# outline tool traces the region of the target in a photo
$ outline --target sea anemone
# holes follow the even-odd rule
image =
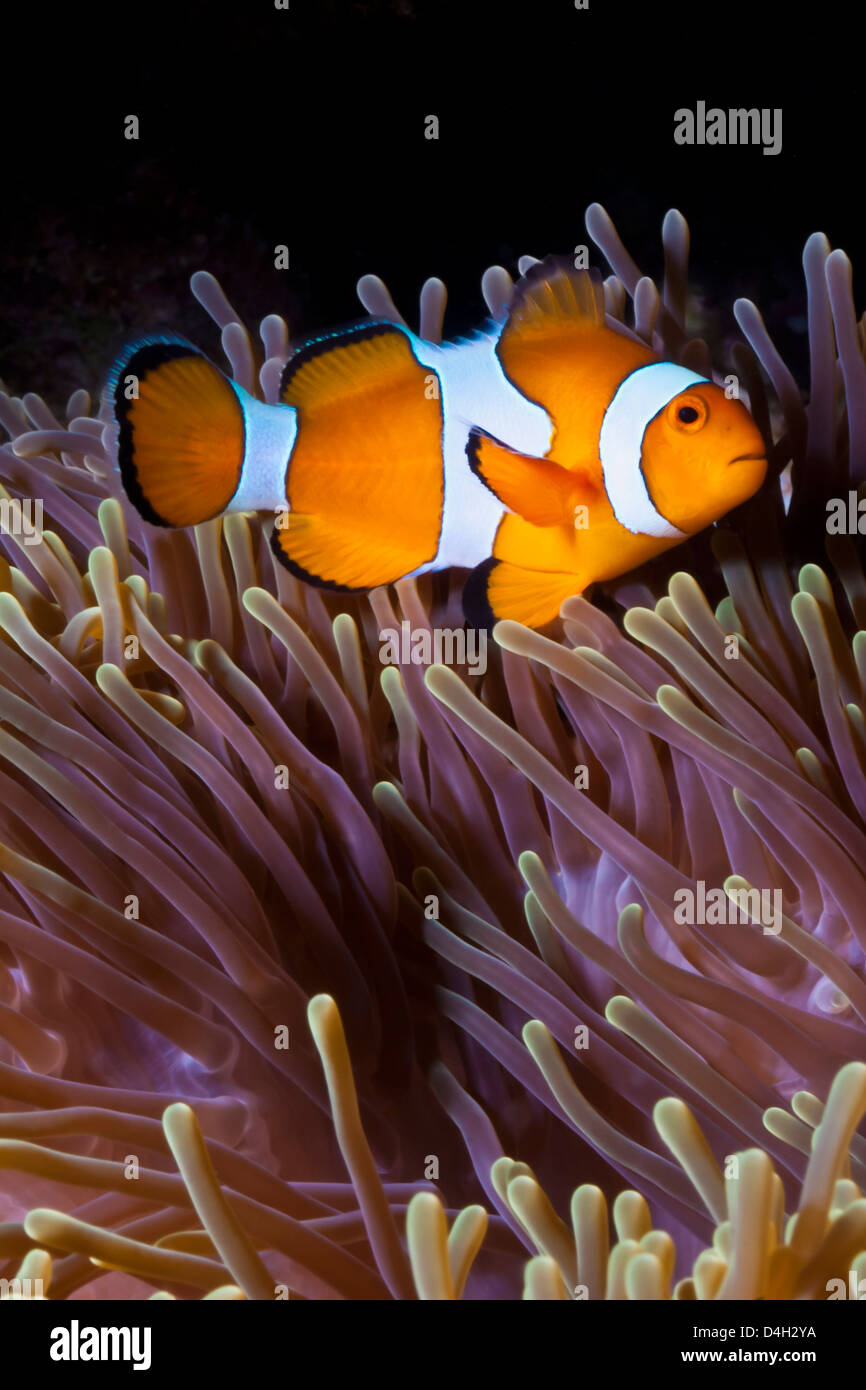
[[[733,306],[743,336],[721,381],[747,398],[772,462],[767,486],[719,527],[591,597],[569,599],[551,635],[500,622],[486,672],[380,662],[380,633],[407,621],[416,632],[458,623],[459,575],[405,581],[358,599],[305,587],[272,560],[266,518],[238,514],[175,533],[144,524],[119,488],[110,411],[75,391],[62,422],[38,396],[0,397],[3,526],[0,565],[0,790],[4,803],[0,896],[0,1279],[7,1296],[302,1299],[818,1298],[866,1273],[866,1092],[863,892],[866,885],[866,583],[854,535],[827,535],[827,501],[855,506],[866,475],[866,365],[847,258],[816,234],[804,249],[811,371],[807,404],[751,302]],[[678,212],[664,218],[664,286],[642,275],[597,204],[586,229],[612,269],[604,287],[609,318],[668,356],[713,373],[708,349],[687,325],[688,228]],[[218,326],[233,377],[271,403],[290,347],[285,322],[268,315],[257,347],[212,276],[196,274],[191,289]],[[440,338],[446,290],[433,279],[421,290],[420,333]],[[481,283],[491,314],[503,314],[513,285],[505,269],[490,268]],[[383,283],[365,276],[357,290],[367,312],[399,318]],[[676,905],[709,890],[716,912],[687,922]],[[775,895],[771,927],[760,893]]]

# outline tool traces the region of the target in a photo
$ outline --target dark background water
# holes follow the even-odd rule
[[[39,389],[56,405],[76,386],[98,387],[120,339],[153,326],[176,327],[213,351],[216,336],[186,287],[192,270],[212,269],[249,323],[272,310],[286,314],[295,336],[358,316],[353,284],[363,272],[381,273],[409,316],[424,277],[439,274],[450,287],[448,331],[464,331],[484,316],[479,277],[492,261],[514,268],[518,254],[567,250],[586,239],[582,213],[592,200],[604,203],[640,266],[654,276],[660,269],[659,227],[666,208],[679,206],[693,227],[693,279],[723,332],[733,327],[728,305],[739,294],[755,297],[801,376],[803,363],[801,252],[806,235],[819,228],[862,263],[864,234],[857,163],[863,125],[856,27],[838,0],[796,14],[781,4],[728,5],[591,3],[583,13],[568,0],[511,6],[422,0],[292,0],[287,12],[264,0],[226,6],[192,0],[141,5],[32,7],[9,18],[0,101],[3,135],[4,203],[0,239],[0,375],[13,390]],[[680,148],[673,141],[673,112],[703,99],[710,105],[783,107],[783,151],[773,158],[754,148]],[[124,116],[140,116],[141,139],[123,139]],[[290,270],[274,269],[273,246],[290,247]],[[440,140],[424,139],[424,117],[439,116]]]

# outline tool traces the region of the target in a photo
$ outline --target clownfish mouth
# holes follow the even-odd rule
[[[736,457],[729,461],[729,466],[742,462],[751,462],[755,461],[767,462],[766,455],[762,454],[745,454]]]

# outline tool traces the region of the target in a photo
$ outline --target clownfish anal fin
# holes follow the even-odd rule
[[[544,627],[557,617],[563,602],[568,598],[581,592],[583,585],[576,574],[533,570],[491,557],[484,561],[471,572],[464,586],[463,595],[464,613],[468,624],[489,629],[499,620],[510,619],[532,628]]]
[[[599,490],[588,472],[567,469],[551,460],[518,453],[477,427],[472,427],[466,447],[467,458],[472,471],[505,506],[533,525],[544,527],[573,523],[575,507],[582,500],[589,502]]]
[[[502,562],[493,557],[489,557],[475,567],[470,573],[465,581],[462,593],[462,603],[465,619],[470,626],[481,629],[491,629],[497,620],[497,616],[492,610],[487,595],[488,583],[491,570]]]
[[[283,375],[280,400],[298,411],[298,432],[288,469],[287,490],[290,511],[286,528],[274,532],[274,551],[294,572],[321,586],[349,589],[369,589],[411,573],[436,556],[443,511],[442,408],[438,377],[416,359],[408,331],[392,324],[371,322],[311,341],[290,358]]]

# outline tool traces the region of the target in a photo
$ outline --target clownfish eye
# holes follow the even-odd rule
[[[707,405],[702,398],[696,395],[679,396],[668,406],[668,422],[676,429],[681,432],[692,433],[701,429],[706,422],[709,414]]]

